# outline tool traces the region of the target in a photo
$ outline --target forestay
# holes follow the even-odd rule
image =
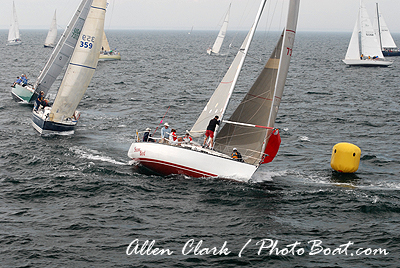
[[[70,58],[74,50],[75,46],[84,24],[93,0],[82,0],[82,1],[61,37],[45,66],[37,79],[35,85],[35,96],[42,90],[46,95],[52,85],[61,72],[63,68]]]
[[[287,25],[276,46],[264,68],[254,84],[232,115],[229,121],[258,125],[264,127],[252,127],[229,123],[224,125],[216,138],[215,145],[216,150],[229,155],[234,147],[238,148],[245,157],[245,161],[250,164],[258,165],[263,158],[263,153],[274,124],[282,96],[287,75],[294,42],[299,6],[299,0],[290,1]]]
[[[98,62],[99,52],[101,47],[104,28],[104,22],[106,7],[106,0],[94,0],[79,38],[79,42],[76,46],[62,83],[59,89],[49,116],[50,120],[56,122],[61,122],[66,118],[73,116],[74,113],[88,86],[94,73]]]

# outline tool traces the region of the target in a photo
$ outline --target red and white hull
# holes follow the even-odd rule
[[[181,174],[193,177],[215,177],[247,182],[258,168],[256,166],[242,162],[236,161],[223,154],[196,146],[185,145],[181,146],[173,146],[165,144],[146,142],[133,142],[128,152],[128,156],[138,164],[158,174],[166,176],[176,174]]]

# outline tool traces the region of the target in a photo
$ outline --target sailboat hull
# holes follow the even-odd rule
[[[32,103],[32,97],[34,94],[34,89],[28,85],[24,87],[18,84],[16,84],[16,85],[12,87],[12,91],[11,92],[12,96],[15,101],[20,103],[27,104]]]
[[[51,108],[47,106],[45,109],[41,109],[38,111],[33,110],[32,115],[32,125],[37,132],[42,135],[70,135],[74,134],[74,129],[78,121],[79,120],[71,119],[65,120],[65,122],[61,123],[50,121],[48,120],[48,116],[50,112]]]
[[[127,154],[131,159],[135,161],[138,166],[159,175],[165,176],[182,174],[187,176],[199,178],[204,177],[215,177],[229,179],[246,182],[250,180],[251,177],[257,169],[256,166],[241,162],[236,161],[228,157],[217,152],[202,148],[198,146],[173,146],[165,144],[146,142],[133,142]]]
[[[121,56],[120,53],[111,55],[100,54],[99,59],[99,61],[108,61],[117,60],[121,60]]]
[[[20,40],[10,40],[12,41],[8,41],[6,45],[9,46],[19,45],[23,42]]]
[[[400,56],[400,50],[396,50],[398,51],[382,51],[382,52],[385,57],[392,56]]]
[[[346,65],[353,66],[359,66],[370,67],[374,67],[379,66],[386,67],[392,64],[394,62],[390,61],[376,60],[372,60],[350,59],[344,59],[343,61]]]

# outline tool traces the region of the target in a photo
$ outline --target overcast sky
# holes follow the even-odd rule
[[[193,26],[193,30],[218,30],[224,15],[230,3],[232,3],[229,26],[228,30],[247,30],[251,24],[261,0],[110,0],[106,18],[105,29],[146,29],[169,30],[190,30]],[[360,0],[301,0],[298,27],[298,31],[329,31],[352,32],[358,11]],[[15,3],[20,29],[45,29],[49,27],[54,11],[57,10],[57,23],[62,30],[70,19],[81,0],[14,0]],[[392,33],[400,33],[400,0],[364,0],[371,19],[373,19],[375,2],[379,2],[381,12],[389,28]],[[0,29],[8,29],[11,22],[12,6],[12,0],[0,0]],[[276,10],[275,17],[276,23],[271,26],[271,30],[280,30],[283,26],[284,18],[280,19],[281,14],[280,10],[287,4],[288,0],[270,0],[267,6],[271,10]],[[272,11],[266,11],[259,26],[267,25],[268,20],[265,15],[272,14]]]

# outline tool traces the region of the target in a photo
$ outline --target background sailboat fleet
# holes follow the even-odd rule
[[[267,0],[262,0],[255,21],[227,72],[189,132],[195,138],[202,138],[209,121],[214,115],[219,115],[222,121],[221,128],[216,130],[215,147],[203,148],[197,144],[175,146],[168,144],[140,142],[139,136],[131,146],[127,155],[148,171],[163,175],[180,174],[197,177],[218,177],[231,178],[243,181],[248,181],[261,164],[267,163],[269,142],[280,134],[273,128],[282,96],[294,42],[300,0],[290,0],[286,26],[271,56],[252,87],[227,121],[224,116],[244,62],[253,36]],[[52,54],[33,85],[15,85],[12,90],[13,97],[17,102],[34,103],[41,92],[46,95],[57,77],[61,74],[66,64],[67,68],[53,104],[47,107],[36,105],[32,113],[32,126],[41,134],[51,134],[68,135],[73,134],[80,115],[77,108],[90,82],[99,60],[110,60],[121,59],[120,54],[111,52],[104,30],[104,23],[107,0],[82,0],[76,12],[58,42],[56,42],[57,34],[56,12],[55,11],[44,46],[54,48]],[[352,66],[390,66],[392,61],[385,60],[385,56],[398,56],[400,53],[380,12],[377,3],[373,25],[361,0],[359,11],[347,52],[343,63]],[[231,4],[229,6],[214,44],[207,51],[208,55],[219,54],[228,27]],[[16,45],[21,44],[15,6],[13,2],[13,18],[8,37],[7,45]],[[231,160],[230,153],[234,147],[242,151],[244,162]]]

